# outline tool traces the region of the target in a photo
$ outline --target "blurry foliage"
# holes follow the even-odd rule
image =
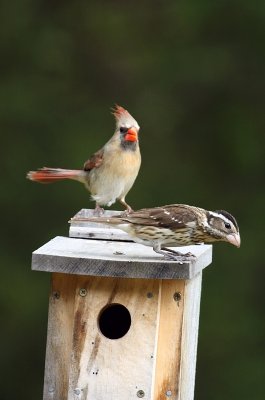
[[[30,400],[40,399],[42,394],[47,318],[48,274],[30,272],[31,252],[56,235],[67,235],[67,221],[79,208],[93,206],[87,193],[81,185],[71,182],[48,186],[34,185],[24,178],[28,170],[43,166],[80,167],[90,154],[103,145],[113,132],[114,123],[108,109],[116,102],[128,108],[141,126],[142,170],[127,199],[135,208],[181,202],[213,209],[227,209],[237,217],[241,228],[242,246],[239,251],[224,244],[215,245],[213,265],[204,272],[195,400],[244,399],[260,400],[264,398],[265,357],[264,336],[264,258],[262,253],[264,233],[264,108],[265,104],[264,45],[265,3],[260,1],[158,1],[137,3],[130,1],[61,1],[3,0],[1,5],[0,38],[0,77],[1,163],[2,179],[1,202],[4,245],[1,254],[1,280],[0,303],[2,321],[1,328],[1,400],[20,398]]]

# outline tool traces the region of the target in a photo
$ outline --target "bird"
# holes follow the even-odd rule
[[[144,208],[126,215],[121,214],[111,217],[90,217],[86,218],[74,217],[69,222],[86,221],[107,224],[124,231],[129,235],[132,240],[143,245],[152,247],[155,252],[163,255],[165,259],[177,261],[181,262],[194,260],[196,258],[191,252],[183,253],[164,246],[174,247],[225,241],[240,248],[240,239],[239,228],[236,219],[228,212],[223,210],[209,211],[198,207],[182,204],[173,204],[159,207],[149,208]]]
[[[91,198],[96,202],[95,209],[95,215],[102,215],[104,211],[103,206],[110,206],[118,200],[126,209],[126,213],[130,213],[132,210],[131,206],[126,202],[125,197],[133,185],[140,169],[141,159],[138,134],[140,128],[137,122],[127,110],[121,106],[115,105],[113,112],[116,122],[116,126],[115,133],[105,145],[91,156],[84,164],[83,169],[77,170],[72,169],[52,168],[43,167],[35,171],[29,171],[26,178],[39,183],[51,183],[66,179],[78,181],[84,184],[86,188],[91,194]]]

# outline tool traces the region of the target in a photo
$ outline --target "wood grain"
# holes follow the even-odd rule
[[[144,390],[146,400],[151,398],[151,387],[157,324],[157,311],[159,287],[159,281],[155,280],[119,279],[92,277],[78,277],[74,311],[73,338],[71,360],[68,400],[133,400],[137,399],[137,390]],[[109,339],[100,332],[98,325],[98,318],[102,309],[107,305],[118,303],[124,305],[131,314],[131,326],[126,335],[119,339]],[[85,288],[88,292],[84,298],[79,295],[79,288]]]
[[[32,259],[32,269],[41,271],[96,276],[160,279],[190,279],[200,271],[211,263],[212,257],[212,245],[187,246],[178,249],[185,252],[190,251],[197,256],[196,261],[186,262],[182,264],[172,261],[165,261],[162,256],[156,253],[150,248],[136,243],[120,242],[101,240],[79,239],[60,237],[56,237],[37,250],[33,252]]]
[[[178,248],[183,252],[192,252],[197,258],[194,262],[179,263],[165,260],[151,249],[131,241],[124,232],[96,224],[71,223],[70,234],[76,238],[56,237],[34,252],[32,256],[32,270],[52,272],[52,281],[50,297],[43,400],[137,400],[137,392],[144,394],[144,399],[153,400],[193,400],[197,349],[202,270],[212,262],[212,246],[207,245]],[[98,318],[103,308],[116,303],[123,305],[128,309],[131,317],[131,326],[126,335],[119,339],[110,339],[104,336],[99,328]],[[79,216],[91,216],[92,210],[81,210]],[[106,215],[114,215],[119,212],[107,211]],[[179,301],[173,296],[180,293]]]
[[[176,280],[168,281],[164,280],[160,281],[159,292],[158,328],[157,336],[156,355],[152,399],[157,400],[163,400],[167,398],[174,400],[178,398],[179,390],[179,377],[181,350],[181,343],[182,325],[184,304],[182,299],[184,294],[185,280]],[[181,297],[180,301],[176,301],[174,298],[175,293]]]
[[[194,396],[195,378],[196,366],[197,348],[199,324],[201,290],[202,276],[202,272],[200,272],[191,280],[187,280],[185,283],[184,298],[184,308],[182,334],[181,351],[180,376],[179,388],[180,392],[179,400],[193,400]]]
[[[74,309],[74,301],[76,282],[76,276],[67,275],[55,273],[52,276],[51,290],[49,304],[49,312],[47,337],[46,358],[45,368],[44,391],[43,400],[66,400],[68,391],[69,370],[72,341],[72,333]]]
[[[198,332],[201,283],[201,272],[191,280],[171,280],[129,279],[83,276],[53,273],[50,301],[44,388],[44,400],[132,400],[137,398],[137,392],[141,390],[149,400],[161,400],[169,398],[173,400],[193,400]],[[131,316],[131,326],[126,335],[119,339],[109,339],[102,334],[99,328],[98,319],[101,312],[108,304],[124,304]],[[179,301],[175,297],[176,292],[180,296]]]

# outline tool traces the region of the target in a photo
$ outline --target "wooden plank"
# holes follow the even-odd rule
[[[180,376],[180,380],[179,387],[180,391],[179,400],[193,400],[194,396],[195,376],[196,366],[197,348],[199,324],[200,303],[201,293],[202,272],[200,272],[191,280],[185,282],[184,299],[184,308],[182,332],[181,353]]]
[[[187,246],[177,249],[183,252],[191,252],[196,255],[197,259],[191,262],[186,262],[182,264],[172,261],[165,261],[162,256],[154,252],[151,247],[147,247],[136,243],[106,241],[102,240],[82,239],[77,239],[61,237],[56,237],[37,250],[33,252],[32,259],[32,269],[42,271],[84,275],[135,278],[166,279],[190,279],[212,262],[212,245]]]
[[[168,281],[164,280],[160,281],[159,300],[159,306],[157,342],[156,364],[155,369],[152,393],[152,399],[157,400],[163,400],[168,398],[175,400],[179,398],[179,377],[181,350],[181,341],[182,327],[184,303],[182,299],[184,293],[185,281],[183,280],[176,280]],[[177,294],[179,297],[175,298]]]
[[[132,240],[127,233],[120,230],[107,225],[89,222],[71,221],[69,231],[69,237],[80,238],[88,238],[108,240],[118,240],[127,241],[131,242]],[[74,217],[84,218],[93,217],[95,216],[94,209],[81,209]],[[108,217],[118,215],[122,213],[120,211],[104,210],[104,216]]]
[[[159,286],[159,280],[120,279],[92,277],[78,277],[75,303],[72,351],[68,400],[137,400],[137,392],[144,391],[144,399],[151,399],[151,387],[157,324],[157,313]],[[125,306],[131,314],[131,325],[129,331],[121,338],[113,340],[106,337],[100,332],[98,325],[98,319],[102,309],[107,305],[119,303]],[[83,297],[79,295],[79,289],[85,289],[86,293]]]
[[[49,311],[48,326],[45,369],[44,389],[43,400],[67,400],[69,373],[69,369],[72,339],[72,332],[76,276],[54,273],[52,275],[51,290],[49,302]]]
[[[107,278],[70,275],[54,273],[52,277],[52,284],[50,298],[44,389],[44,400],[121,400],[131,400],[137,398],[137,392],[142,391],[145,398],[155,400],[193,400],[195,375],[202,273],[197,274],[192,280],[158,280]],[[102,309],[107,305],[115,303],[123,304],[130,312],[132,323],[128,333],[120,339],[113,340],[105,337],[100,331],[98,325],[98,318]]]

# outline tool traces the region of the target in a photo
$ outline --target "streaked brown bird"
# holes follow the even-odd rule
[[[131,207],[126,203],[125,197],[133,185],[139,171],[141,163],[141,158],[139,146],[138,133],[140,128],[136,120],[130,114],[127,110],[120,106],[116,105],[113,111],[116,122],[116,129],[114,134],[111,138],[100,150],[95,153],[86,161],[82,170],[73,170],[57,168],[42,168],[36,171],[31,171],[27,174],[27,178],[33,181],[41,183],[51,183],[66,179],[76,180],[84,184],[87,189],[91,194],[91,198],[96,202],[96,206],[95,210],[101,214],[103,210],[101,206],[110,206],[118,200],[125,207],[128,212],[132,211]]]
[[[208,211],[204,209],[192,206],[180,204],[175,204],[158,207],[142,209],[132,212],[128,215],[121,214],[115,217],[83,218],[74,218],[70,221],[89,221],[111,225],[128,233],[132,240],[147,246],[152,246],[154,251],[165,256],[165,258],[181,262],[194,259],[194,255],[190,253],[183,254],[165,247],[166,246],[184,246],[205,243],[210,243],[224,241],[236,246],[240,248],[240,239],[239,228],[235,218],[231,214],[226,211],[221,210],[213,211]]]

